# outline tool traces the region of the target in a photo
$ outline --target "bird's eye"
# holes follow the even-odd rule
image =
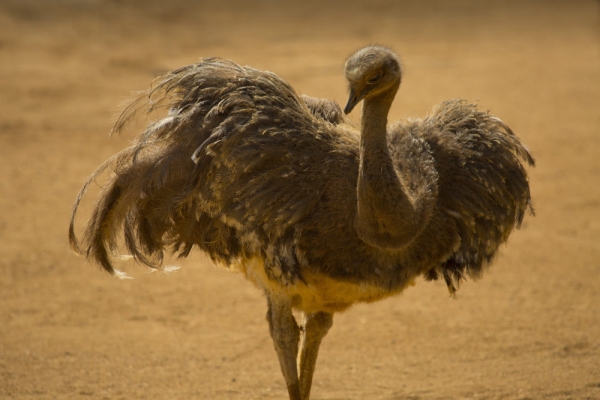
[[[368,78],[367,83],[372,84],[373,84],[380,80],[382,76],[382,73],[380,72],[377,73]]]

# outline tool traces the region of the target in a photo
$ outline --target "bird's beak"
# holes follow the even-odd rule
[[[351,90],[347,104],[344,110],[344,114],[349,114],[361,99],[355,92],[354,90]]]

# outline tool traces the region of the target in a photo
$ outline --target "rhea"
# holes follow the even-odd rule
[[[106,161],[88,178],[75,202],[69,233],[71,246],[112,273],[120,236],[134,259],[153,268],[161,268],[164,251],[186,257],[194,247],[208,254],[215,262],[238,271],[264,291],[268,304],[267,322],[291,400],[308,400],[319,347],[332,324],[334,314],[360,302],[372,302],[400,293],[422,275],[428,280],[443,278],[452,294],[465,276],[478,277],[514,228],[519,226],[528,208],[533,213],[527,176],[522,163],[535,164],[530,152],[501,120],[459,99],[442,102],[426,118],[388,125],[387,116],[402,79],[401,64],[393,51],[380,45],[362,48],[346,60],[345,73],[349,86],[349,100],[343,112],[350,113],[358,103],[363,102],[360,130],[354,128],[336,102],[302,96],[275,74],[240,66],[225,59],[209,58],[166,74],[123,113],[113,129],[118,132],[138,112],[168,108],[168,113],[148,126],[132,145]],[[105,171],[111,172],[85,229],[81,244],[74,233],[74,215],[89,184]],[[303,316],[299,326],[292,313],[295,309]]]

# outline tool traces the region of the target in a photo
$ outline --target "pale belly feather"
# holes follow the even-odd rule
[[[414,281],[409,282],[406,286],[390,290],[366,283],[358,284],[350,282],[335,280],[325,275],[317,274],[303,273],[304,282],[299,280],[293,285],[283,286],[267,277],[262,259],[258,257],[244,259],[233,265],[229,266],[230,269],[243,273],[245,277],[267,293],[292,299],[292,307],[307,314],[323,311],[331,313],[343,311],[356,303],[368,303],[380,300],[400,293],[409,285],[414,285]]]

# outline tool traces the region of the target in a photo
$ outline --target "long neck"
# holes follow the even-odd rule
[[[395,168],[388,148],[387,137],[387,116],[396,92],[397,87],[374,98],[365,99],[363,107],[361,126],[360,159],[357,189],[358,202],[357,207],[356,230],[360,238],[369,245],[381,248],[401,248],[407,245],[423,230],[425,223],[419,205],[409,196],[402,178],[397,169],[403,167],[397,163]]]

